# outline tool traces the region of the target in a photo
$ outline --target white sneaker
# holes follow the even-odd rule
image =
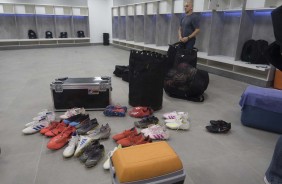
[[[179,115],[177,116],[175,120],[166,121],[166,126],[171,129],[176,130],[180,129],[184,130],[188,130],[190,128],[190,124],[188,116],[188,113],[183,113],[185,114]]]
[[[43,119],[42,119],[38,121],[34,121],[33,124],[28,127],[27,127],[21,131],[25,134],[32,134],[40,131],[41,129],[46,127],[49,126],[49,121],[45,118]]]
[[[109,152],[107,157],[108,157],[106,161],[104,162],[103,167],[105,170],[109,170],[110,168],[110,159],[116,150],[121,148],[123,147],[119,144],[118,146],[114,148],[114,150]]]
[[[69,109],[69,110],[65,112],[65,114],[60,116],[61,119],[66,119],[72,116],[79,114],[85,114],[85,109],[83,108],[72,108],[74,109]]]
[[[142,129],[141,132],[143,133],[146,138],[148,135],[151,139],[156,140],[165,140],[169,139],[169,132],[164,126],[158,125],[154,125],[152,126],[151,126],[145,129]]]
[[[34,121],[37,121],[45,117],[47,117],[49,121],[54,121],[55,119],[55,113],[52,111],[48,111],[44,112],[39,112],[42,114],[33,118]]]
[[[75,149],[79,140],[79,135],[75,132],[77,131],[75,131],[72,136],[72,137],[69,142],[67,147],[65,149],[63,153],[63,156],[67,158],[73,156],[75,151]]]
[[[80,140],[79,141],[76,149],[74,155],[76,157],[78,157],[83,153],[85,148],[93,141],[95,140],[93,139],[88,136],[80,136]]]
[[[174,112],[170,112],[163,114],[163,118],[168,119],[176,119],[176,116],[179,115],[184,114],[184,112],[180,112],[172,111]]]

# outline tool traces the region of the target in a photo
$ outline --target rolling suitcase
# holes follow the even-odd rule
[[[54,104],[55,110],[60,111],[60,110],[64,111],[64,110],[76,107],[83,107],[88,110],[102,110],[110,104],[112,87],[111,86],[111,77],[100,77],[78,78],[71,78],[65,77],[67,78],[59,78],[54,80],[50,85],[51,92]]]
[[[163,141],[158,142],[140,145],[119,149],[114,153],[111,159],[111,165],[110,170],[113,184],[183,184],[185,180],[186,174],[180,159],[173,149],[169,146],[168,142]]]

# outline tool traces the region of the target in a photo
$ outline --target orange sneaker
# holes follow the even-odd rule
[[[44,136],[53,137],[59,134],[64,131],[64,129],[68,126],[63,122],[62,122],[58,124],[54,129],[50,130],[44,134],[46,135]]]
[[[118,143],[116,144],[120,144],[124,147],[128,147],[134,145],[139,142],[141,142],[142,138],[144,141],[144,138],[142,134],[140,133],[138,134],[134,134],[125,138],[122,139],[116,142]]]
[[[134,107],[129,113],[130,116],[133,117],[137,118],[141,118],[149,116],[153,114],[153,110],[149,107]]]
[[[133,134],[138,134],[137,130],[134,126],[132,129],[126,130],[121,133],[117,134],[112,137],[115,141],[117,141],[121,139],[125,138],[130,135]]]
[[[68,142],[72,135],[75,130],[76,132],[76,128],[71,126],[68,127],[62,132],[56,136],[51,139],[50,140],[47,145],[47,149],[48,148],[52,150],[56,150],[61,148],[68,143]]]
[[[52,121],[54,122],[51,122],[49,126],[40,130],[40,133],[44,135],[45,133],[57,127],[57,125],[61,122]]]

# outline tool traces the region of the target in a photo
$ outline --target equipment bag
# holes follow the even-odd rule
[[[266,51],[266,57],[267,61],[277,68],[278,69],[282,71],[282,51],[281,53],[282,49],[281,46],[276,42],[274,42],[271,44],[270,45]]]
[[[129,63],[129,104],[134,107],[137,106],[145,106],[150,107],[154,110],[158,110],[162,108],[163,92],[163,84],[165,71],[165,67],[167,59],[167,56],[158,53],[147,51],[141,51],[131,50],[130,54]]]
[[[189,100],[190,101],[201,102],[205,101],[204,100],[203,92],[207,89],[209,82],[209,76],[207,72],[205,71],[200,70],[193,67],[189,64],[187,63],[180,63],[180,64],[169,71],[165,78],[164,83],[164,89],[167,94],[172,97],[177,98]]]

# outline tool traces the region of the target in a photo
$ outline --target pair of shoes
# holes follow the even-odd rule
[[[43,134],[48,137],[53,137],[59,134],[65,130],[67,127],[68,129],[68,125],[67,125],[63,122],[61,121],[60,123],[56,124],[56,123],[48,127],[45,128],[47,129],[42,130],[42,134]]]
[[[157,117],[153,116],[150,116],[142,118],[142,120],[134,122],[134,125],[139,128],[147,128],[149,125],[154,124],[158,124],[159,120]]]
[[[163,114],[163,118],[166,119],[176,119],[177,115],[180,115],[185,113],[183,112],[171,111],[173,112],[170,112]]]
[[[111,116],[123,117],[125,116],[127,111],[127,107],[126,106],[114,105],[111,105],[107,106],[103,113],[104,113],[105,116],[113,117]]]
[[[158,125],[152,125],[145,129],[141,130],[141,134],[142,133],[145,135],[143,136],[148,136],[151,138],[149,139],[156,140],[165,140],[169,139],[169,132],[164,126]]]
[[[50,140],[47,145],[47,148],[53,150],[57,150],[61,148],[67,144],[71,137],[73,133],[74,131],[75,133],[76,128],[71,126],[68,126],[68,127],[63,130],[65,131],[63,131],[59,134],[52,138]]]
[[[231,123],[228,123],[222,120],[211,120],[210,123],[211,125],[210,126],[206,126],[206,128],[209,132],[214,133],[227,133],[231,128]]]
[[[85,121],[89,121],[90,119],[89,114],[78,114],[76,115],[75,115],[69,118],[63,120],[63,121],[65,124],[69,124],[71,126],[76,126],[74,127],[78,128],[83,124],[84,124]]]
[[[126,130],[120,133],[113,136],[112,138],[116,141],[120,140],[129,136],[132,134],[138,134],[138,132],[136,128],[134,127],[128,130]]]
[[[110,135],[111,131],[111,129],[108,123],[104,126],[103,124],[101,127],[94,129],[94,131],[91,131],[87,133],[91,139],[96,140],[104,139],[108,139]]]
[[[46,120],[50,121],[50,122],[55,120],[55,113],[53,111],[49,111],[46,109],[43,110],[36,115],[38,116],[33,117],[33,121],[30,122],[25,124],[25,127],[29,127],[36,123],[37,122],[42,119],[46,119]]]
[[[149,107],[144,107],[138,106],[140,107],[134,107],[130,112],[129,110],[129,114],[131,117],[140,118],[141,118],[149,116],[153,114],[153,110]]]
[[[147,143],[151,143],[152,141],[149,136],[145,137],[140,133],[138,134],[132,134],[124,138],[117,141],[117,145],[118,144],[122,145],[122,147],[127,147],[135,145],[145,144]]]
[[[83,125],[82,125],[77,129],[77,133],[80,135],[84,135],[85,134],[89,131],[96,128],[99,124],[96,118],[95,118],[91,120],[89,120],[84,122]]]
[[[165,122],[166,127],[167,127],[174,130],[188,130],[190,127],[190,123],[188,113],[180,113],[182,114],[177,114],[175,119],[166,119]]]
[[[107,156],[107,160],[104,162],[103,167],[105,170],[109,170],[110,168],[110,160],[115,151],[122,148],[123,147],[119,144],[118,146],[113,149],[113,150],[109,152]]]
[[[55,121],[54,121],[50,123],[49,126],[46,127],[40,130],[40,132],[42,135],[46,135],[44,134],[51,130],[55,129],[61,122]]]
[[[27,123],[25,126],[27,127],[22,130],[22,133],[27,135],[29,134],[33,134],[38,132],[42,129],[49,126],[50,122],[54,121],[55,120],[55,116],[54,112],[50,112],[49,114],[49,111],[47,116],[47,114],[45,115],[40,117],[40,119],[32,121],[33,122]]]
[[[70,140],[67,147],[64,149],[63,156],[67,158],[71,157],[73,156],[79,140],[79,136],[76,131],[74,131]]]
[[[83,153],[79,158],[79,160],[83,163],[85,163],[85,166],[88,168],[95,166],[103,157],[105,153],[105,150],[104,145],[100,144],[97,140],[93,142],[88,146],[86,147],[84,152]]]
[[[67,110],[64,114],[59,117],[62,119],[66,119],[78,114],[85,114],[85,109],[83,108],[74,108]]]
[[[33,116],[33,121],[37,121],[45,117],[47,117],[48,120],[51,121],[55,120],[55,113],[53,111],[49,111],[46,109],[38,113],[38,116],[34,117]],[[26,126],[29,126],[29,123],[27,123]]]
[[[121,133],[117,134],[112,137],[116,142],[124,147],[132,146],[135,145],[148,143],[153,141],[149,138],[151,137],[143,137],[143,136],[140,132],[139,134],[137,130],[134,126],[132,129],[126,130]]]

